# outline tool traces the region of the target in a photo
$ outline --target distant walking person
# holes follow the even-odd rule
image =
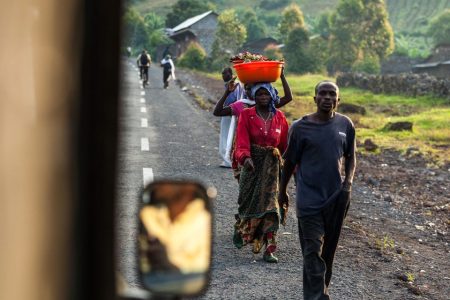
[[[349,207],[351,187],[354,175],[356,162],[355,151],[355,129],[351,120],[347,117],[336,112],[339,101],[339,88],[334,82],[322,81],[316,86],[314,99],[317,109],[315,113],[307,115],[292,125],[288,146],[284,155],[285,159],[280,186],[279,205],[283,205],[288,202],[287,185],[296,166],[296,200],[300,242],[303,255],[303,287],[304,299],[330,299],[328,291],[331,279],[333,261],[343,223]],[[345,176],[341,178],[341,169]]]
[[[168,53],[162,61],[161,59],[161,67],[163,67],[163,77],[164,89],[167,89],[169,85],[169,80],[171,79],[175,80],[175,67],[170,55]]]
[[[140,74],[140,79],[144,81],[144,84],[147,84],[148,80],[148,71],[151,64],[151,57],[147,52],[146,50],[143,50],[137,59],[137,64],[139,68]]]

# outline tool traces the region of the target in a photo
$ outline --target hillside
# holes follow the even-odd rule
[[[417,0],[413,1],[409,0],[387,0],[387,5],[389,13],[389,19],[396,33],[397,32],[410,33],[423,31],[427,27],[430,20],[441,12],[450,7],[450,0]]]
[[[390,21],[396,33],[405,33],[410,34],[423,31],[428,24],[429,20],[445,9],[450,7],[450,0],[386,0]],[[219,12],[224,9],[233,8],[237,10],[248,8],[253,8],[262,13],[266,11],[270,14],[279,12],[292,1],[286,0],[251,0],[247,1],[235,0],[212,0],[211,2],[215,3]],[[299,4],[307,18],[307,20],[327,11],[333,10],[339,0],[297,0],[292,2]],[[178,0],[163,0],[141,1],[138,0],[136,6],[141,13],[153,11],[163,15],[167,14],[171,6]]]

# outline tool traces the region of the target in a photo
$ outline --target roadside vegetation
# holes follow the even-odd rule
[[[168,45],[171,41],[164,35],[164,28],[171,27],[188,18],[210,9],[219,13],[218,26],[212,53],[208,56],[199,44],[193,44],[176,62],[178,66],[194,70],[211,72],[203,74],[221,80],[219,70],[228,63],[230,53],[236,53],[244,43],[263,37],[272,36],[286,45],[282,50],[275,48],[266,49],[265,55],[275,59],[284,58],[289,81],[294,95],[294,101],[284,109],[290,122],[314,110],[313,93],[315,84],[324,79],[336,80],[335,75],[341,72],[363,72],[375,74],[380,73],[380,63],[392,53],[413,58],[425,58],[435,45],[450,43],[450,0],[411,1],[407,0],[388,0],[384,1],[366,0],[300,1],[287,1],[281,0],[273,1],[197,0],[153,1],[129,0],[124,15],[124,47],[131,44],[136,51],[146,47],[152,53],[158,45]],[[416,152],[433,159],[439,164],[450,158],[450,100],[427,96],[413,98],[408,96],[377,94],[355,88],[341,88],[341,103],[357,105],[365,109],[365,114],[349,114],[357,126],[359,142],[361,146],[368,138],[378,146],[374,153],[384,148],[392,148],[407,153]],[[385,129],[388,122],[412,122],[412,130],[392,131]],[[281,91],[281,86],[277,82],[276,87]]]
[[[348,114],[354,122],[357,129],[358,141],[362,144],[366,139],[370,139],[381,148],[392,148],[404,153],[414,151],[434,160],[436,164],[442,164],[445,160],[449,161],[450,155],[450,101],[442,98],[436,98],[432,96],[412,97],[397,95],[375,94],[367,91],[353,88],[341,88],[341,103],[353,104],[364,107],[366,111],[365,115],[359,114]],[[315,85],[321,80],[334,80],[334,78],[320,75],[288,75],[287,78],[290,84],[294,97],[293,103],[289,104],[283,109],[287,117],[291,121],[313,111],[315,107],[313,100]],[[384,128],[390,122],[400,122],[402,121],[412,122],[413,126],[412,131],[389,131]],[[281,83],[276,83],[277,90],[282,90]],[[364,151],[364,147],[360,147],[360,151]]]
[[[348,114],[354,122],[357,129],[358,143],[363,144],[366,139],[370,139],[379,147],[375,154],[381,149],[391,148],[409,154],[413,152],[432,160],[437,166],[450,161],[450,103],[449,99],[437,98],[432,96],[412,97],[401,95],[375,94],[371,92],[354,88],[341,88],[341,103],[352,104],[364,107],[366,111],[365,115],[359,114]],[[336,81],[334,77],[314,74],[296,75],[287,74],[287,78],[294,96],[294,100],[282,109],[289,121],[291,122],[315,110],[314,98],[314,87],[320,80],[331,80]],[[403,121],[411,122],[413,127],[412,131],[389,131],[384,128],[390,122],[401,122]],[[205,76],[221,80],[219,73],[201,73]],[[282,92],[281,82],[276,82],[275,87]],[[363,147],[359,147],[359,151],[366,152]]]

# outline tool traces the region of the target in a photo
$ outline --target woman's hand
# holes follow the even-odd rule
[[[289,204],[289,197],[286,191],[284,192],[280,191],[279,193],[278,200],[279,207],[284,207],[286,204],[286,208]]]
[[[244,162],[244,167],[249,171],[253,172],[255,169],[252,159],[249,157],[247,157]]]
[[[238,84],[236,83],[235,82],[235,81],[237,77],[235,75],[227,84],[227,90],[229,93],[233,92],[236,88]]]
[[[283,64],[281,71],[281,76],[279,77],[285,77],[285,68]]]

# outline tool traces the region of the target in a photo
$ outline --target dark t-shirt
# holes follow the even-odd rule
[[[355,154],[355,130],[352,121],[347,117],[337,112],[334,117],[325,123],[316,123],[309,121],[307,116],[295,122],[291,127],[289,143],[284,157],[297,165],[296,177],[297,193],[296,199],[298,216],[303,216],[312,215],[320,212],[325,205],[337,198],[342,187],[341,168],[343,167],[344,157],[350,157]]]

